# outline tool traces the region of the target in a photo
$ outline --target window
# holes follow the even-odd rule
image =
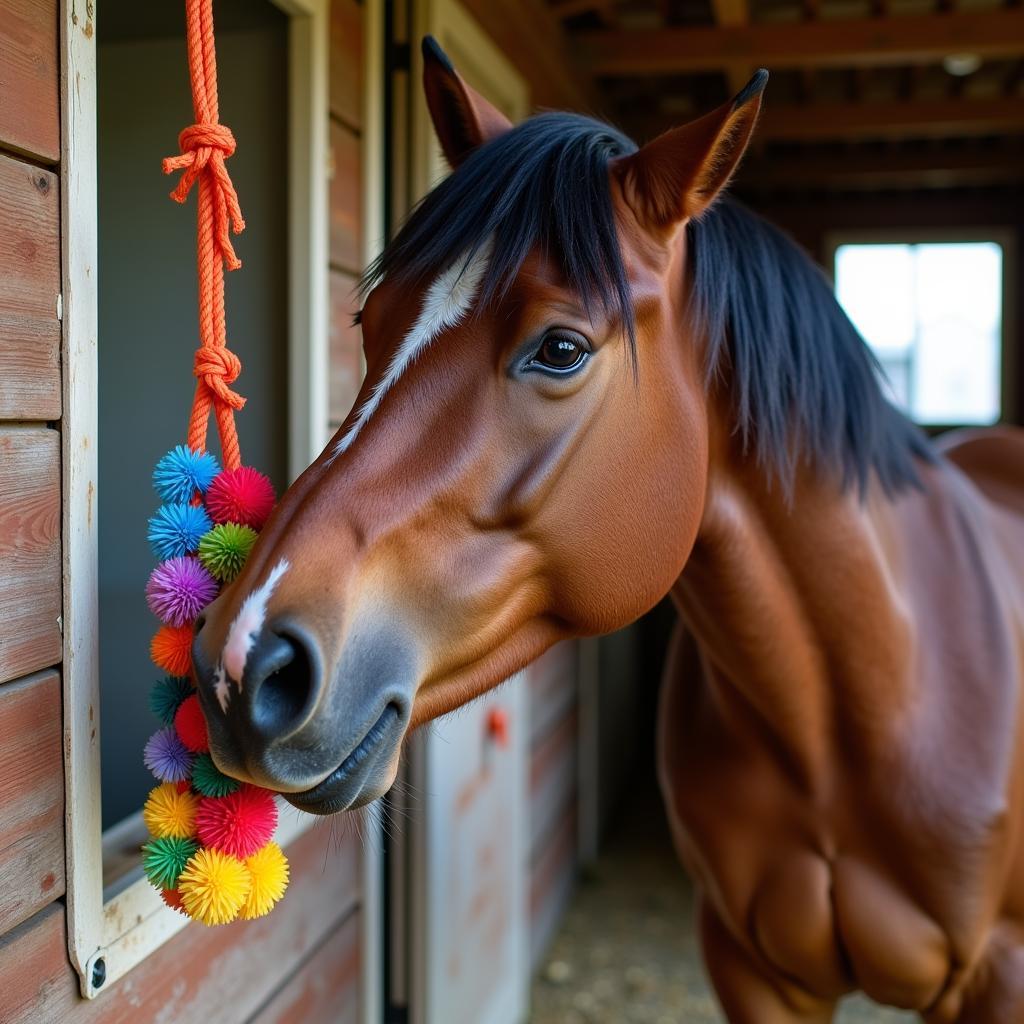
[[[161,266],[162,253],[149,252],[169,204],[158,161],[189,112],[179,5],[104,4],[104,47],[98,61],[96,34],[77,26],[79,6],[63,5],[62,81],[70,84],[62,93],[62,230],[66,247],[62,291],[65,391],[63,445],[64,572],[63,663],[68,872],[67,879],[68,949],[85,997],[94,998],[185,926],[186,920],[168,909],[138,871],[136,809],[148,784],[136,761],[138,714],[121,719],[117,683],[142,670],[127,663],[129,644],[145,641],[145,627],[132,619],[138,609],[138,521],[117,529],[118,503],[142,497],[119,476],[141,471],[126,464],[171,429],[160,445],[172,444],[178,416],[187,416],[189,383],[175,384],[190,356],[194,326],[177,327],[176,295],[183,310],[192,305],[194,212],[178,210],[160,244],[181,246],[179,259]],[[327,287],[327,0],[236,0],[219,6],[218,52],[234,83],[252,71],[268,79],[246,87],[279,90],[274,126],[249,126],[284,184],[280,195],[258,195],[268,176],[244,158],[232,171],[244,196],[246,174],[255,173],[249,192],[253,207],[267,206],[245,253],[251,265],[238,297],[267,320],[278,344],[253,360],[248,392],[265,412],[276,402],[286,407],[288,451],[272,437],[242,439],[281,479],[298,474],[326,441]],[[294,813],[283,818],[277,836],[284,845],[309,823]],[[243,322],[244,310],[233,310],[235,328],[260,342],[267,325]],[[148,82],[143,111],[115,89],[130,89],[132,82]],[[270,26],[261,50],[252,30]],[[258,302],[245,299],[244,288],[259,290]],[[242,102],[234,126],[251,113]],[[138,331],[134,338],[123,330],[129,318]],[[100,647],[105,659],[101,702]],[[125,567],[133,579],[119,580],[119,567]],[[232,85],[224,75],[222,103]],[[119,449],[118,430],[130,432]],[[173,367],[160,361],[173,350]],[[267,427],[250,421],[250,433]]]
[[[893,400],[914,420],[925,425],[992,424],[1002,416],[1002,308],[1004,249],[997,241],[980,241],[841,244],[835,250],[835,283],[837,298],[879,359]]]

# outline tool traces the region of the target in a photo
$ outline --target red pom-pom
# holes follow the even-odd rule
[[[181,705],[175,715],[174,726],[179,737],[187,749],[195,753],[206,753],[209,749],[209,741],[206,723],[196,694],[191,694]]]
[[[174,889],[163,889],[160,891],[163,902],[169,907],[184,913],[182,909],[182,902],[178,890]]]
[[[182,780],[176,783],[177,791],[179,794],[187,792],[191,789],[191,785],[190,781],[186,779],[187,780]]]
[[[244,466],[234,470],[224,470],[214,479],[205,496],[206,510],[216,524],[230,522],[249,526],[258,531],[263,527],[274,506],[275,498],[273,487],[268,477],[252,468]]]
[[[196,816],[196,834],[204,845],[241,859],[253,854],[270,840],[276,827],[278,814],[275,799],[268,790],[244,784],[235,792],[223,797],[202,797]]]

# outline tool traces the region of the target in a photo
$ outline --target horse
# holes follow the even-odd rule
[[[424,41],[424,91],[451,174],[421,201],[366,275],[361,321],[367,372],[358,400],[334,440],[284,495],[241,574],[198,622],[192,658],[215,763],[230,775],[281,791],[294,806],[324,815],[369,803],[390,788],[408,731],[485,693],[559,641],[623,628],[670,594],[680,619],[660,691],[656,761],[674,843],[698,890],[702,955],[724,1013],[732,1024],[818,1024],[832,1019],[838,1000],[856,990],[936,1024],[1006,1024],[1024,1020],[1024,710],[1024,432],[1001,426],[932,444],[885,399],[871,354],[836,302],[826,277],[786,236],[723,194],[754,130],[768,73],[760,71],[731,102],[640,147],[612,126],[574,113],[543,112],[514,126],[459,76],[436,42]]]

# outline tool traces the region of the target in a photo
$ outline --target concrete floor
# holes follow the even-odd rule
[[[693,928],[693,892],[672,851],[657,798],[653,794],[641,800],[613,836],[597,865],[584,876],[566,917],[533,985],[531,1024],[720,1024],[724,1021],[704,976]],[[836,1019],[838,1024],[910,1024],[916,1017],[879,1009],[859,998],[846,1001]]]

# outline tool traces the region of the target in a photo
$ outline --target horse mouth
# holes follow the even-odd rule
[[[401,729],[401,715],[397,704],[389,703],[375,723],[352,752],[322,781],[308,790],[282,794],[292,805],[305,812],[321,815],[329,815],[361,806],[379,797],[391,782],[387,776],[392,754]]]

